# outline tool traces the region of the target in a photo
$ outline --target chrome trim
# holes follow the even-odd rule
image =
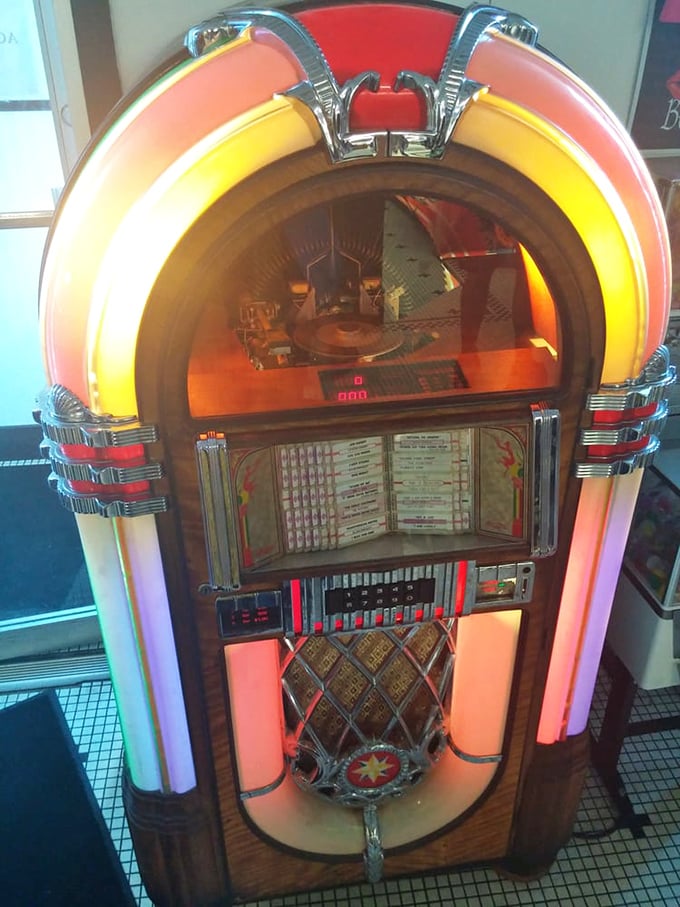
[[[552,554],[556,551],[558,536],[558,511],[560,456],[560,415],[558,410],[548,408],[543,405],[531,405],[533,436],[533,486],[531,490],[533,504],[532,523],[532,557],[544,557]]]
[[[653,434],[660,432],[668,415],[669,405],[667,400],[663,399],[659,403],[653,416],[647,419],[621,425],[608,427],[603,424],[580,430],[579,443],[586,446],[593,445],[614,445],[639,441]]]
[[[375,157],[378,153],[378,133],[354,134],[349,130],[349,110],[356,92],[362,87],[375,92],[379,86],[379,74],[373,71],[359,73],[340,88],[319,45],[303,25],[294,18],[276,10],[244,9],[226,13],[205,21],[187,32],[185,44],[190,54],[196,57],[223,45],[249,28],[265,27],[283,41],[295,56],[308,78],[283,93],[288,96],[298,99],[312,111],[319,125],[333,163],[361,157]]]
[[[637,378],[627,380],[619,384],[604,384],[597,393],[588,395],[585,408],[590,412],[603,411],[620,412],[649,405],[662,399],[664,390],[676,381],[676,367],[670,363],[670,354],[668,348],[662,345],[654,353]]]
[[[269,794],[278,788],[283,782],[287,774],[287,771],[285,765],[279,776],[271,783],[258,788],[240,792],[239,797],[241,801],[255,798]]]
[[[158,462],[150,462],[132,467],[120,466],[111,464],[99,465],[85,461],[71,460],[63,457],[51,443],[44,442],[42,447],[50,461],[54,473],[61,478],[71,481],[84,481],[102,485],[125,484],[159,479],[163,477],[164,473],[163,465]]]
[[[408,88],[421,94],[425,101],[427,112],[425,131],[395,131],[390,133],[388,155],[397,157],[441,158],[463,111],[470,101],[485,86],[465,77],[465,71],[479,42],[492,28],[533,47],[538,39],[538,29],[522,17],[493,6],[474,5],[461,14],[446,54],[438,80],[407,70],[402,71],[397,75],[394,91]]]
[[[532,560],[523,562],[481,566],[477,567],[472,578],[474,582],[472,611],[514,608],[521,604],[532,602],[536,568]],[[492,596],[485,598],[477,598],[477,594],[481,587],[490,583],[512,583],[512,590],[511,594]]]
[[[115,417],[109,414],[95,414],[72,392],[62,385],[56,384],[47,389],[39,398],[39,410],[33,415],[42,427],[45,438],[58,444],[72,444],[98,448],[107,447],[118,447],[152,443],[158,440],[158,428],[154,425],[141,423],[136,416]]]
[[[533,46],[537,41],[538,29],[525,18],[493,6],[475,5],[460,16],[438,80],[407,70],[399,72],[394,85],[394,92],[407,88],[423,95],[427,110],[425,130],[353,133],[350,129],[350,108],[360,87],[375,92],[379,90],[380,76],[376,71],[365,71],[351,78],[340,88],[321,49],[313,37],[298,20],[280,11],[251,9],[229,11],[207,20],[192,28],[186,34],[185,45],[192,56],[199,57],[229,43],[249,28],[264,27],[281,39],[296,57],[308,78],[283,93],[304,103],[317,119],[332,163],[384,154],[398,157],[441,158],[466,104],[485,86],[465,77],[465,70],[478,43],[489,30],[495,29],[518,41]]]
[[[387,607],[344,615],[339,612],[325,613],[325,597],[327,592],[333,589],[346,589],[396,583],[417,577],[406,577],[404,569],[385,572],[340,574],[326,576],[304,577],[299,580],[302,612],[302,636],[315,635],[315,623],[322,626],[321,634],[327,636],[340,632],[357,632],[352,618],[361,612],[364,618],[363,630],[379,629],[386,630],[398,626],[395,619],[397,611],[403,614],[401,625],[408,626],[435,620],[435,610],[438,605],[445,608],[441,620],[455,617],[455,596],[456,580],[460,562],[447,562],[418,568],[419,573],[417,578],[434,579],[434,601],[391,608]],[[474,609],[477,580],[476,562],[467,560],[467,577],[462,614],[468,614]],[[282,585],[286,611],[290,612],[291,604],[290,582],[286,581]],[[335,631],[335,621],[341,617],[348,618],[341,631]],[[384,624],[377,625],[374,616],[378,613],[383,614]],[[415,610],[424,611],[422,621],[415,622]],[[288,632],[292,635],[292,627],[288,627]]]
[[[588,478],[611,477],[627,475],[638,469],[644,468],[650,464],[653,457],[660,445],[660,439],[656,436],[651,436],[648,445],[642,450],[606,459],[593,458],[574,464],[574,476],[578,478]]]
[[[364,854],[364,868],[367,881],[372,884],[380,882],[383,876],[384,854],[377,808],[373,803],[364,807],[363,812],[363,818],[366,847]]]
[[[669,411],[668,401],[664,396],[665,390],[676,381],[676,367],[670,363],[670,351],[663,344],[654,352],[638,377],[618,384],[603,385],[598,393],[589,395],[586,402],[587,412],[598,412],[623,413],[656,404],[656,410],[646,419],[625,421],[608,425],[604,423],[580,431],[579,440],[582,445],[612,445],[632,443],[648,438],[648,443],[643,449],[635,451],[617,451],[613,448],[610,456],[589,456],[587,450],[580,462],[574,463],[573,474],[578,478],[612,477],[626,475],[649,464],[660,444],[659,437]]]
[[[228,448],[226,439],[222,437],[210,437],[196,441],[196,454],[210,586],[214,589],[230,590],[240,588],[240,582],[237,563],[231,552],[237,552],[237,530],[233,518],[233,502],[230,482]]]
[[[498,754],[479,756],[472,755],[462,750],[458,747],[449,735],[449,747],[454,754],[456,756],[463,761],[473,764],[483,764],[500,763],[503,758],[502,754]]]
[[[81,493],[73,490],[66,481],[53,473],[49,476],[48,481],[56,491],[62,505],[71,512],[77,514],[96,515],[107,518],[120,517],[134,517],[165,512],[169,509],[169,498],[165,496],[151,496],[126,500],[101,498],[94,495]]]

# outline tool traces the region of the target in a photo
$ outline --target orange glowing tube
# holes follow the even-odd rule
[[[648,294],[639,241],[631,220],[619,197],[606,176],[569,137],[529,112],[484,91],[464,112],[456,129],[456,142],[484,151],[522,173],[544,190],[566,214],[580,235],[589,252],[601,284],[607,330],[602,382],[623,382],[641,370],[647,337]]]
[[[478,43],[468,68],[468,76],[490,86],[490,92],[534,112],[563,131],[593,160],[615,188],[635,226],[640,245],[650,297],[653,302],[649,307],[647,336],[641,354],[641,363],[646,362],[663,340],[670,304],[670,253],[664,216],[658,194],[648,169],[624,127],[588,86],[556,60],[526,45],[522,45],[497,33]],[[633,367],[633,375],[640,369]]]
[[[88,366],[84,358],[87,348],[87,323],[90,319],[90,296],[103,258],[118,227],[138,201],[174,162],[214,130],[300,80],[301,75],[295,56],[280,42],[269,36],[249,32],[219,51],[179,66],[150,88],[124,112],[93,148],[76,181],[70,186],[50,239],[41,286],[41,324],[46,372],[51,382],[64,384],[91,407],[96,401],[89,398]],[[238,82],[238,92],[226,88]]]

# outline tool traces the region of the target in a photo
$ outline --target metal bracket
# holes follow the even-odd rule
[[[604,385],[599,392],[588,396],[585,409],[592,413],[611,414],[611,421],[598,420],[591,427],[580,430],[579,441],[587,450],[585,456],[573,465],[573,474],[578,478],[612,477],[626,475],[649,464],[660,445],[659,438],[668,414],[668,403],[664,396],[667,388],[676,381],[676,369],[670,362],[670,354],[666,346],[661,346],[655,352],[638,377],[619,384]],[[640,409],[645,409],[644,418],[640,418]],[[590,452],[589,447],[597,447],[597,452]]]
[[[69,388],[56,384],[47,389],[39,399],[40,409],[34,415],[42,428],[44,437],[42,448],[49,458],[53,471],[48,480],[55,489],[64,507],[73,513],[98,515],[104,517],[132,517],[163,512],[169,508],[168,496],[151,494],[149,482],[163,477],[163,464],[147,460],[145,452],[134,450],[132,459],[128,461],[121,457],[127,447],[141,447],[158,439],[158,428],[154,425],[141,423],[136,416],[116,417],[106,414],[94,414]],[[92,485],[102,487],[93,492]]]

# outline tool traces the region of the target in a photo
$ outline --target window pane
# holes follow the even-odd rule
[[[53,210],[54,199],[63,185],[63,178],[51,111],[41,111],[0,111],[0,173],[4,174],[0,182],[0,211],[9,212]]]
[[[0,173],[4,176],[0,181],[0,212],[40,211],[51,210],[54,205],[54,196],[63,186],[63,177],[40,44],[32,0],[4,0],[0,7]]]
[[[0,5],[0,102],[25,100],[48,100],[48,93],[33,5],[33,0],[4,0]]]
[[[38,326],[38,277],[43,247],[47,231],[43,228],[0,230],[0,312],[2,316],[2,330],[0,334],[0,385],[8,391],[0,395],[0,425],[25,425],[31,423],[35,399],[45,382],[42,366]]]
[[[0,513],[0,533],[4,543],[0,547],[0,621],[92,604],[92,600],[74,519],[61,505],[46,479],[51,469],[40,453],[41,432],[32,417],[36,397],[45,383],[41,360],[38,320],[38,277],[46,230],[41,228],[0,230],[0,294],[3,330],[0,334],[0,384],[5,392],[0,395],[0,492],[3,503]]]

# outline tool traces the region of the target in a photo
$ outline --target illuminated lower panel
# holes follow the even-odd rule
[[[328,784],[300,786],[301,751],[329,751],[332,747],[321,736],[318,723],[297,739],[298,749],[293,754],[290,739],[282,739],[282,727],[290,726],[290,702],[284,712],[280,670],[280,644],[275,640],[230,645],[224,649],[241,804],[260,832],[286,846],[305,852],[328,855],[361,854],[366,846],[366,812],[373,809],[382,847],[386,849],[412,844],[454,822],[483,795],[500,766],[521,621],[521,611],[478,613],[453,622],[401,630],[396,636],[378,631],[339,637],[340,642],[312,638],[311,644],[321,650],[318,658],[309,656],[298,674],[317,678],[318,689],[296,694],[295,702],[312,708],[321,701],[328,728],[337,729],[332,712],[350,708],[346,697],[354,697],[354,711],[342,729],[344,753],[335,766],[324,766]],[[425,693],[443,679],[447,715],[443,719],[447,734],[426,721],[413,736],[428,742],[432,765],[418,772],[417,758],[406,770],[396,739],[409,735],[409,703],[421,717]],[[381,696],[399,703],[384,718],[385,739],[352,739],[351,734],[362,724],[358,715],[363,709],[373,729],[379,720]],[[446,673],[446,659],[441,657],[444,636],[456,655],[451,681]],[[403,677],[420,657],[427,670],[406,685]],[[372,671],[379,689],[360,690],[364,667]],[[362,650],[359,667],[337,653]],[[411,642],[395,655],[393,643],[411,633]],[[355,785],[336,781],[355,772]],[[288,696],[292,677],[283,674]],[[400,779],[406,783],[392,796]],[[393,687],[385,694],[382,684]]]

